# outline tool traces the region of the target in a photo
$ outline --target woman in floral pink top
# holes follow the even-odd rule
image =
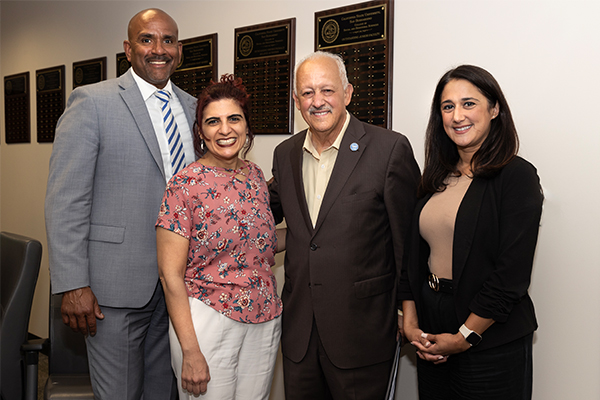
[[[239,153],[246,154],[254,138],[249,128],[248,95],[240,80],[225,74],[219,82],[211,84],[199,97],[195,130],[195,148],[201,158],[175,175],[167,186],[156,226],[159,268],[170,318],[170,333],[172,365],[178,379],[180,400],[203,394],[202,399],[268,399],[279,340],[282,305],[276,291],[276,281],[271,269],[278,243],[274,220],[269,205],[268,189],[263,175],[257,164],[239,159]]]

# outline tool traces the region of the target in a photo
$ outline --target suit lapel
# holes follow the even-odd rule
[[[189,124],[190,130],[193,136],[193,127],[195,120],[196,100],[192,97],[188,96],[186,92],[185,92],[179,88],[172,82],[172,88],[179,100],[181,104]]]
[[[298,204],[300,205],[302,214],[309,231],[313,231],[312,221],[311,221],[306,200],[306,196],[303,183],[302,167],[303,157],[303,144],[308,130],[306,130],[298,134],[294,145],[289,155],[292,169],[293,180],[295,188],[295,192],[298,198]]]
[[[160,170],[163,176],[165,176],[163,163],[160,150],[153,125],[146,106],[140,92],[130,71],[129,71],[117,79],[121,90],[120,94],[129,109],[148,148]]]
[[[314,232],[318,231],[331,208],[334,204],[365,150],[367,143],[365,139],[365,131],[360,121],[351,115],[351,120],[345,133],[339,148],[338,154],[328,185],[322,202]],[[357,144],[358,148],[355,152],[350,149],[351,144]]]
[[[460,206],[456,217],[453,248],[453,280],[458,287],[461,275],[468,257],[477,225],[478,218],[484,194],[488,183],[485,179],[475,178],[469,187]]]

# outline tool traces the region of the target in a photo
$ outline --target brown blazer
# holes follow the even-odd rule
[[[420,173],[408,140],[401,134],[367,124],[352,117],[342,142],[322,204],[316,225],[313,230],[306,202],[302,177],[302,148],[307,132],[303,131],[280,144],[274,151],[273,172],[274,179],[271,185],[271,206],[277,223],[285,217],[287,228],[285,267],[285,283],[282,296],[284,304],[282,335],[282,349],[285,356],[295,362],[300,361],[306,353],[314,319],[324,348],[331,360],[338,368],[355,368],[382,362],[393,358],[397,325],[397,280],[400,276],[403,244],[416,199],[416,190]]]

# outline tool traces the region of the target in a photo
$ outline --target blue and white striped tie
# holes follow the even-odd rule
[[[171,157],[172,173],[174,175],[185,166],[185,155],[183,147],[183,143],[173,114],[169,103],[171,96],[168,91],[159,90],[154,94],[163,103],[161,107],[163,118],[163,120],[167,136],[169,149]]]

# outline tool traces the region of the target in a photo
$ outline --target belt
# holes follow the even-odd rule
[[[441,292],[451,294],[453,293],[453,284],[452,280],[448,279],[440,278],[435,274],[431,273],[428,277],[428,281],[429,287],[433,290],[437,292]]]

